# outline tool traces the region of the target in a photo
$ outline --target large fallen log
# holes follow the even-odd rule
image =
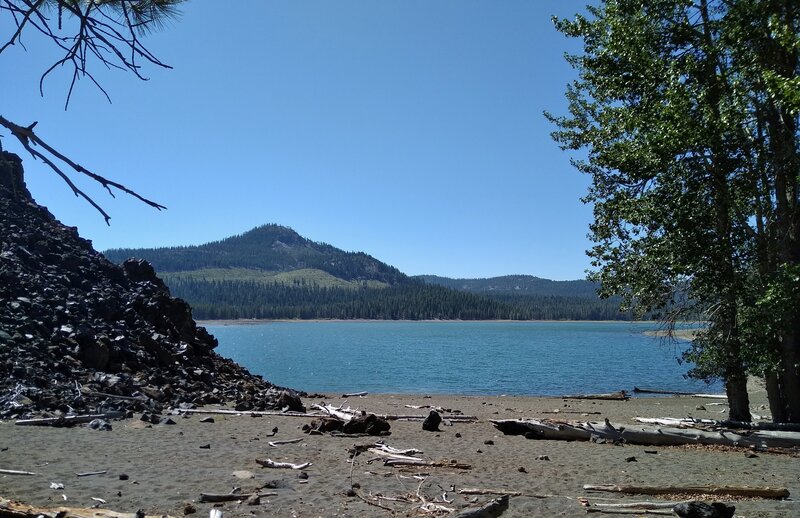
[[[599,400],[626,400],[630,399],[630,395],[624,390],[612,393],[596,394],[585,394],[569,395],[561,396],[562,399],[576,399]]]
[[[688,495],[707,495],[737,497],[746,497],[770,499],[779,499],[788,498],[790,494],[787,488],[759,487],[737,486],[647,486],[605,484],[597,485],[587,484],[582,487],[588,491],[597,491],[630,494],[653,495],[683,494]]]
[[[725,431],[708,431],[691,428],[653,427],[634,425],[613,424],[607,421],[603,423],[591,422],[564,422],[530,419],[528,420],[491,420],[495,427],[506,435],[525,435],[530,438],[575,441],[588,441],[593,439],[602,439],[612,442],[620,441],[632,444],[662,446],[696,444],[754,448],[789,448],[800,447],[800,432],[750,431],[736,433]]]
[[[650,418],[634,417],[633,421],[649,424],[654,424],[670,426],[698,427],[699,426],[705,427],[722,428],[742,430],[759,430],[800,432],[800,424],[796,423],[749,422],[725,420],[700,419],[696,418],[671,418],[667,417],[661,418]]]
[[[116,419],[124,416],[124,412],[118,412],[117,411],[100,414],[70,416],[51,418],[39,418],[19,420],[15,421],[15,425],[24,426],[70,426],[76,424],[92,422],[95,419]]]
[[[724,394],[699,394],[696,392],[680,392],[676,390],[643,389],[638,387],[633,387],[633,394],[659,394],[669,396],[685,396],[704,397],[708,397],[713,396],[721,399],[723,398],[727,399],[728,396]]]
[[[613,509],[597,508],[591,507],[593,508],[586,508],[585,510],[587,514],[597,513],[602,514],[627,515],[639,516],[642,515],[651,515],[674,516],[673,511],[659,510],[651,510]]]
[[[172,518],[171,516],[159,514],[160,515],[147,515],[136,513],[123,513],[104,509],[86,508],[56,507],[49,508],[37,507],[19,502],[13,501],[0,497],[0,517],[7,518],[37,518],[41,517],[48,518],[138,518],[142,517],[147,518]]]
[[[272,416],[295,417],[302,417],[306,418],[311,417],[322,417],[327,414],[289,411],[284,412],[280,411],[253,410],[241,411],[225,409],[181,409],[177,411],[180,414],[200,414],[223,415],[235,415],[240,416],[244,415],[259,416]]]
[[[429,415],[405,414],[396,415],[394,414],[375,414],[379,417],[388,420],[420,421],[424,421]],[[468,422],[478,420],[477,416],[458,414],[439,414],[443,421]]]

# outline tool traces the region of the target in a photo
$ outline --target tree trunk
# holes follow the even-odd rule
[[[781,354],[783,362],[783,370],[781,378],[782,392],[785,396],[788,409],[788,413],[783,422],[800,423],[800,373],[798,369],[800,362],[800,345],[797,334],[793,333],[787,333],[783,338],[781,342]]]
[[[765,380],[767,395],[773,423],[781,423],[786,422],[787,412],[786,402],[781,390],[780,377],[777,373],[769,372],[765,376]]]
[[[725,385],[729,404],[729,420],[734,421],[744,421],[748,422],[752,420],[751,414],[749,408],[749,396],[747,390],[747,378],[743,371],[740,371],[728,374]]]

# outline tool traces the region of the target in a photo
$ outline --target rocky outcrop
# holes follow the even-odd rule
[[[77,229],[60,224],[45,208],[35,204],[25,186],[21,161],[15,154],[0,151],[0,331],[0,418],[16,417],[36,413],[96,413],[109,410],[145,410],[158,412],[169,406],[187,406],[230,402],[243,410],[256,410],[287,407],[299,411],[303,408],[296,392],[275,386],[214,352],[217,340],[193,320],[190,307],[182,300],[170,297],[169,290],[145,261],[128,260],[120,267],[108,261],[77,233]]]

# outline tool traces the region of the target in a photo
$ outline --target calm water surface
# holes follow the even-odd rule
[[[218,353],[233,359],[273,383],[311,392],[355,392],[493,395],[553,395],[608,392],[624,389],[630,391],[634,386],[679,391],[719,391],[721,387],[684,379],[688,365],[679,365],[676,359],[687,343],[670,343],[643,333],[656,328],[655,324],[606,322],[381,322],[276,322],[248,325],[209,325],[207,329],[219,339]]]

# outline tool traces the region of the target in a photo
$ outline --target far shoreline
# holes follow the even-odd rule
[[[196,323],[203,326],[212,325],[234,326],[243,325],[256,325],[272,323],[346,323],[350,322],[357,323],[382,323],[386,322],[421,323],[623,323],[639,325],[644,324],[658,324],[658,321],[618,320],[527,320],[493,319],[466,320],[460,319],[422,319],[418,320],[404,319],[213,319],[205,320],[197,319]]]

